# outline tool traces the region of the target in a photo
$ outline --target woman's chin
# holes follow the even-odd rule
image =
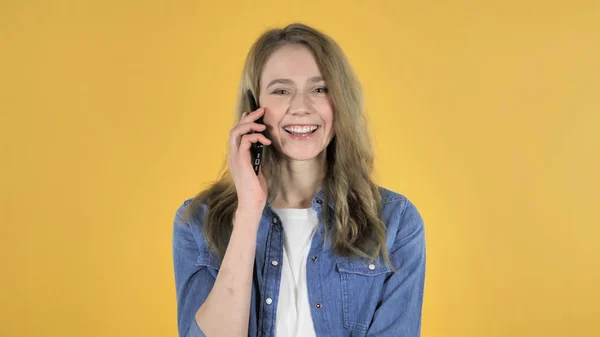
[[[301,161],[307,161],[315,159],[319,156],[320,152],[318,151],[284,151],[283,153],[286,158],[290,160]]]

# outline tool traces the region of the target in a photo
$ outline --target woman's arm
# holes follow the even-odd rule
[[[248,336],[248,329],[250,305],[257,230],[260,219],[260,213],[258,216],[238,211],[236,215],[236,222],[219,272],[214,285],[207,299],[197,312],[195,317],[201,330],[208,336],[226,336],[244,337]]]
[[[375,313],[373,321],[366,336],[373,337],[379,336],[416,337],[420,336],[422,307],[424,287],[426,256],[424,226],[422,218],[413,204],[407,199],[404,209],[399,213],[399,219],[391,219],[395,221],[400,221],[398,233],[394,244],[390,250],[390,257],[394,266],[398,271],[392,275],[385,283],[382,298],[382,302]]]
[[[178,306],[178,320],[180,337],[195,337],[199,336],[220,337],[246,337],[248,333],[251,295],[257,231],[268,194],[268,190],[266,180],[261,169],[256,175],[251,160],[250,150],[252,143],[261,142],[265,147],[272,143],[261,133],[267,126],[255,122],[265,113],[264,107],[251,112],[243,114],[239,122],[230,132],[230,151],[227,162],[236,187],[238,209],[234,216],[234,227],[219,271],[215,280],[205,266],[195,264],[198,257],[211,261],[207,247],[202,250],[194,247],[194,235],[189,224],[183,223],[179,209],[177,213],[174,232],[174,256]],[[196,232],[198,241],[204,241],[202,233]],[[200,220],[204,214],[200,214]]]
[[[178,309],[178,324],[179,336],[184,337],[226,336],[244,337],[248,336],[249,315],[257,230],[261,215],[256,212],[245,212],[238,210],[236,214],[236,221],[229,244],[217,275],[216,280],[206,266],[196,265],[196,260],[203,254],[208,254],[208,250],[201,252],[194,238],[190,225],[184,222],[181,216],[183,211],[181,207],[177,213],[174,225],[173,247]]]

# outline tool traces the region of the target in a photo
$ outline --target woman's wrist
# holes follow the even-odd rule
[[[262,217],[262,210],[244,208],[238,207],[234,215],[234,228],[237,222],[238,223],[242,222],[248,224],[253,224],[257,229],[259,224]]]

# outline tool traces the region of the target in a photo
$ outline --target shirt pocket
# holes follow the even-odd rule
[[[336,262],[337,268],[341,278],[341,289],[343,322],[345,328],[361,332],[366,333],[372,321],[376,309],[379,302],[383,287],[388,274],[392,273],[391,268],[385,263],[383,259],[378,259],[372,262],[348,258],[339,258]]]
[[[200,253],[195,262],[195,266],[200,269],[205,268],[210,272],[212,276],[216,278],[217,275],[220,268],[221,262],[215,254],[211,253],[207,250]]]

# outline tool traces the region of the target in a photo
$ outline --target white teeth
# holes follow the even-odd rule
[[[312,132],[318,128],[319,127],[314,125],[312,126],[288,126],[284,128],[286,130],[290,132],[297,133],[308,133]]]

